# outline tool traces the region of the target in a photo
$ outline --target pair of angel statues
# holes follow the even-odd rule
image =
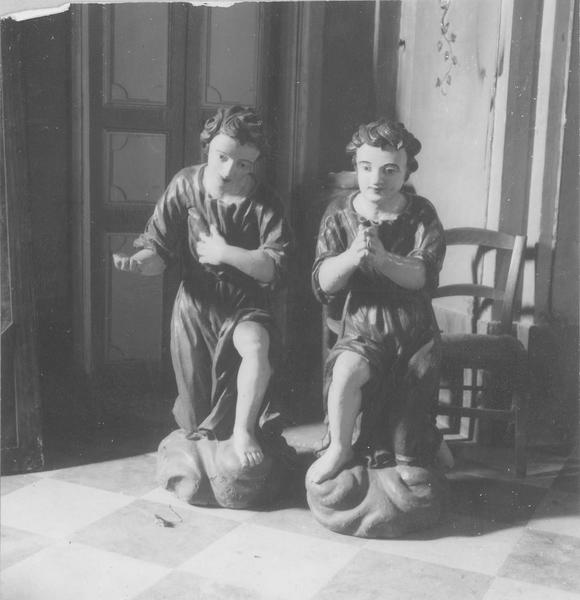
[[[305,482],[309,506],[320,523],[342,533],[372,537],[390,537],[436,522],[444,500],[444,478],[436,465],[442,442],[434,420],[433,404],[439,381],[439,332],[430,301],[445,255],[444,231],[431,202],[407,191],[403,186],[417,165],[420,142],[400,123],[385,118],[359,126],[346,147],[356,173],[359,189],[346,191],[328,206],[320,224],[312,273],[313,293],[322,304],[337,303],[343,308],[336,341],[324,366],[324,401],[327,431],[321,452],[306,473]],[[179,261],[182,276],[171,319],[171,353],[178,393],[173,410],[178,428],[161,443],[158,456],[158,474],[164,486],[189,502],[247,509],[272,502],[285,480],[284,441],[268,416],[272,383],[280,369],[280,340],[271,311],[271,296],[283,285],[292,256],[293,237],[276,193],[255,175],[256,167],[265,156],[267,143],[262,121],[251,108],[236,106],[221,109],[205,123],[200,139],[207,162],[178,171],[159,200],[132,256],[113,255],[116,268],[146,275],[158,275],[172,262]]]

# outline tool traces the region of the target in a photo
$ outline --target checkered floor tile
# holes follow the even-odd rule
[[[155,455],[151,454],[33,474],[1,478],[1,597],[6,599],[113,600],[370,600],[386,598],[444,600],[564,599],[580,598],[580,502],[578,458],[538,451],[532,456],[529,477],[518,481],[505,472],[510,452],[483,453],[467,453],[449,475],[452,499],[448,515],[437,527],[396,540],[365,540],[334,534],[318,525],[300,499],[266,511],[236,511],[189,506],[157,487],[154,480]],[[173,526],[161,528],[162,519]]]

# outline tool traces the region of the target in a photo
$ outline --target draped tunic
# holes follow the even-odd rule
[[[433,205],[421,196],[404,193],[407,203],[396,219],[374,223],[359,215],[352,204],[357,193],[349,193],[333,201],[327,209],[320,226],[312,278],[314,293],[321,303],[341,307],[336,325],[337,341],[329,355],[325,369],[325,395],[332,378],[332,369],[338,355],[346,350],[356,353],[368,360],[371,371],[371,380],[362,390],[362,416],[360,434],[355,449],[366,458],[371,466],[382,466],[392,459],[410,464],[429,462],[441,439],[434,426],[433,400],[437,385],[440,358],[439,333],[431,303],[431,292],[436,288],[445,253],[443,229]],[[426,282],[423,288],[416,290],[406,289],[364,263],[352,274],[346,288],[331,295],[322,290],[319,281],[320,268],[325,259],[345,252],[355,239],[360,226],[375,227],[385,250],[401,256],[420,258],[425,266]]]
[[[283,284],[287,270],[287,258],[291,242],[291,235],[279,201],[270,188],[257,181],[248,195],[233,204],[211,197],[203,187],[203,175],[206,165],[196,165],[184,169],[177,173],[158,202],[144,232],[136,242],[135,246],[154,249],[167,265],[179,259],[181,267],[181,283],[175,299],[171,324],[171,353],[178,391],[173,411],[178,425],[189,434],[201,431],[218,439],[227,439],[233,431],[237,393],[236,378],[241,359],[233,345],[232,336],[236,325],[245,320],[264,325],[270,336],[270,357],[273,362],[280,341],[271,313],[272,294]],[[274,280],[264,285],[235,268],[225,264],[211,265],[199,263],[197,244],[202,234],[208,235],[213,224],[228,244],[248,250],[262,249],[274,262]]]

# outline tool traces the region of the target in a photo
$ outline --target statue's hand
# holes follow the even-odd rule
[[[377,228],[370,228],[369,233],[370,263],[372,268],[376,271],[380,271],[382,266],[388,258],[388,254],[384,247],[384,246],[379,237]]]
[[[155,251],[148,249],[144,249],[131,256],[121,253],[117,253],[113,254],[113,262],[115,267],[119,270],[136,273],[147,276],[152,276],[161,274],[165,268],[165,264],[159,255]]]
[[[129,272],[140,273],[141,270],[139,261],[135,260],[134,256],[130,256],[124,253],[113,253],[113,262],[116,269]]]
[[[200,263],[204,264],[217,265],[221,264],[223,262],[224,252],[228,246],[226,241],[218,231],[215,225],[211,225],[209,235],[202,233],[196,247]]]
[[[371,251],[370,246],[370,235],[369,228],[366,228],[362,225],[360,225],[356,236],[351,245],[346,252],[349,256],[352,262],[353,266],[358,267],[362,265],[362,263],[366,261],[370,255]]]

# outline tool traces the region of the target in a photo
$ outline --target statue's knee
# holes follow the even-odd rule
[[[236,349],[242,357],[256,357],[267,362],[269,350],[269,335],[266,329],[262,326],[256,323],[248,322],[242,322],[236,326],[233,336],[233,342]]]
[[[358,354],[351,352],[343,352],[337,359],[333,368],[332,383],[339,386],[344,387],[352,386],[357,387],[361,387],[369,381],[371,375],[368,361]]]

